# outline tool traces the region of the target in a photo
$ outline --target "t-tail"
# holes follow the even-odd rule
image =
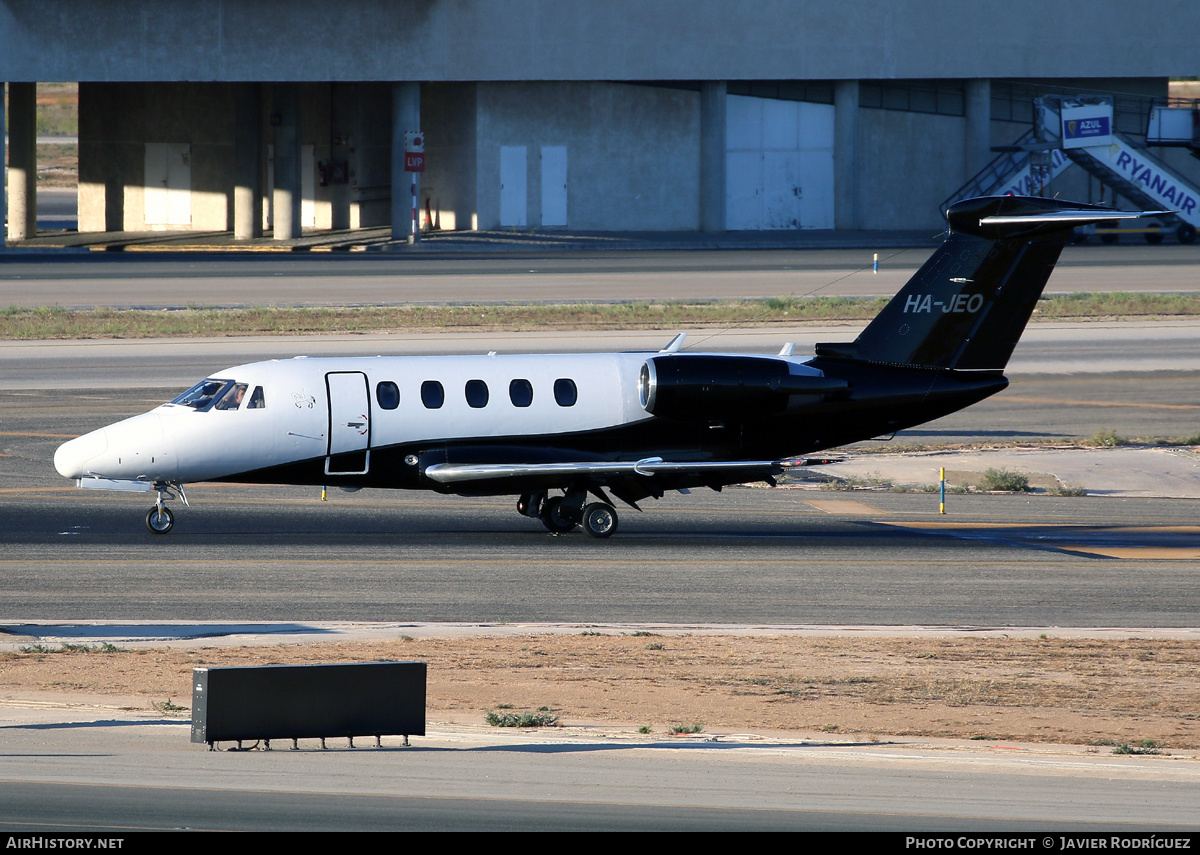
[[[958,201],[945,212],[950,231],[948,239],[851,344],[817,344],[817,357],[936,370],[1004,370],[1057,261],[1075,226],[1117,219],[1134,218],[1167,212],[1123,212],[1097,206],[1035,197],[1001,196]]]

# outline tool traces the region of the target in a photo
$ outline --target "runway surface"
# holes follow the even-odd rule
[[[144,829],[213,830],[856,830],[994,832],[1051,828],[1058,832],[1195,832],[1200,778],[1193,764],[1160,757],[1115,757],[1006,745],[987,747],[969,743],[856,742],[848,739],[739,734],[655,738],[582,728],[570,732],[540,735],[439,727],[402,749],[399,738],[385,738],[383,749],[333,739],[325,752],[308,739],[294,752],[278,741],[270,753],[211,753],[189,742],[187,723],[114,711],[19,711],[0,710],[4,755],[0,759],[0,828],[9,834],[39,830],[65,836],[84,830],[104,830],[113,836]]]
[[[335,337],[319,340],[0,344],[0,389],[0,621],[266,620],[647,621],[682,623],[1130,627],[1195,627],[1199,606],[1197,500],[956,496],[950,518],[937,515],[937,496],[734,489],[671,497],[622,514],[622,530],[609,542],[551,534],[515,513],[512,502],[371,491],[320,498],[318,489],[195,485],[170,537],[151,537],[142,526],[147,497],[76,490],[49,465],[54,447],[64,439],[156,405],[214,369],[249,360],[297,354],[659,348],[669,333],[635,335],[468,337]],[[175,722],[104,709],[89,713],[30,709],[0,705],[0,826],[7,831],[52,828],[676,828],[1065,829],[1196,828],[1200,777],[1188,767],[1153,758],[1072,757],[896,744],[873,745],[731,735],[709,742],[622,744],[607,736],[548,740],[439,730],[415,749],[210,754],[186,743],[186,730]],[[1197,326],[1188,324],[1034,327],[1013,360],[1013,387],[998,397],[912,434],[918,441],[976,437],[1030,439],[1086,435],[1103,426],[1125,435],[1175,435],[1197,431]],[[777,351],[781,340],[853,338],[846,330],[753,332],[720,337],[703,348]],[[37,281],[30,293],[79,295],[87,276]],[[138,299],[155,291],[151,264],[134,277]],[[199,295],[225,267],[189,279]],[[296,293],[336,282],[311,275]],[[108,285],[130,275],[117,265]],[[395,288],[385,276],[370,287]],[[677,271],[679,282],[702,271]]]
[[[732,489],[647,501],[645,514],[623,509],[621,531],[611,541],[597,542],[578,534],[556,537],[516,513],[511,499],[472,499],[390,491],[332,492],[324,503],[317,488],[189,485],[192,508],[177,508],[177,529],[167,537],[151,536],[143,526],[147,495],[77,490],[52,470],[52,450],[68,436],[139,411],[163,396],[94,391],[2,393],[5,486],[0,487],[0,600],[9,619],[556,621],[1087,626],[1191,626],[1200,610],[1200,587],[1195,586],[1198,501],[1004,496],[953,496],[953,517],[938,517],[936,496]],[[1142,381],[1128,386],[1132,390],[1158,388]],[[1099,547],[1121,547],[1119,558]]]
[[[873,273],[873,251],[832,249],[617,252],[505,252],[435,256],[360,253],[301,257],[276,254],[189,253],[133,257],[106,253],[10,254],[0,266],[0,306],[147,307],[503,302],[702,300],[796,296],[892,296],[933,252],[931,247],[880,251],[879,273]],[[1196,271],[1200,247],[1165,244],[1161,246],[1068,246],[1046,289],[1052,293],[1125,291],[1192,292],[1200,289]]]
[[[655,347],[661,333],[527,336],[457,336],[404,338],[106,343],[9,343],[0,404],[3,485],[0,489],[4,616],[25,618],[538,621],[574,620],[675,622],[1191,626],[1200,608],[1195,578],[1196,506],[1193,501],[955,496],[953,522],[1010,527],[985,534],[905,525],[936,518],[936,496],[859,494],[855,510],[819,502],[829,494],[737,489],[665,498],[621,513],[621,530],[613,540],[599,544],[581,536],[552,537],[537,523],[516,515],[512,501],[382,491],[334,492],[322,503],[318,489],[194,485],[170,537],[152,537],[143,530],[146,495],[79,491],[52,470],[53,448],[66,439],[152,407],[224,364],[297,352],[324,353]],[[1200,382],[1200,325],[1082,325],[1034,329],[1016,352],[1011,389],[972,408],[901,435],[894,442],[1057,440],[1109,428],[1123,436],[1196,434]],[[722,348],[774,350],[779,332],[752,331],[721,338]],[[1045,524],[1095,526],[1080,544],[1028,526]],[[1098,558],[1093,543],[1113,544],[1114,526],[1140,527],[1117,538],[1128,553]],[[1046,374],[1074,353],[1080,372]],[[837,332],[796,330],[814,339]],[[157,385],[176,376],[174,388]]]

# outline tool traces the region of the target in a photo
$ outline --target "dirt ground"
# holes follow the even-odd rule
[[[711,636],[584,630],[574,635],[541,634],[444,638],[399,638],[395,641],[282,645],[262,647],[70,651],[33,645],[29,652],[0,654],[0,703],[49,703],[85,695],[92,704],[187,712],[193,667],[401,660],[428,662],[428,721],[481,725],[487,711],[548,711],[563,725],[588,725],[665,734],[676,726],[700,726],[703,733],[822,733],[872,741],[899,736],[1077,744],[1103,751],[1169,752],[1200,748],[1200,642],[1166,639],[809,637],[783,635]]]

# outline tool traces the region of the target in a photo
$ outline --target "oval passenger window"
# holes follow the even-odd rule
[[[444,390],[441,383],[437,381],[429,380],[423,382],[421,388],[421,399],[423,404],[426,408],[433,409],[441,408],[444,402]]]
[[[555,399],[559,406],[566,407],[574,406],[577,400],[577,388],[575,382],[568,378],[560,378],[555,381],[554,386],[554,393]]]

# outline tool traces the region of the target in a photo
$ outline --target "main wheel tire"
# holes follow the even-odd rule
[[[585,532],[590,536],[596,538],[607,538],[616,532],[618,525],[618,515],[613,507],[605,503],[596,502],[588,505],[584,508],[581,524]]]
[[[1181,244],[1192,244],[1196,241],[1197,233],[1197,229],[1189,223],[1183,223],[1178,226],[1176,233],[1177,238]]]
[[[148,511],[145,522],[148,530],[152,533],[161,535],[169,533],[172,529],[174,524],[174,520],[172,512],[166,507],[160,508],[157,505]]]
[[[1162,232],[1146,232],[1144,236],[1147,243],[1151,245],[1158,245],[1163,243],[1164,237]]]
[[[548,530],[554,533],[564,533],[570,531],[578,524],[578,520],[572,519],[562,506],[563,497],[555,496],[547,499],[542,505],[540,519]]]

